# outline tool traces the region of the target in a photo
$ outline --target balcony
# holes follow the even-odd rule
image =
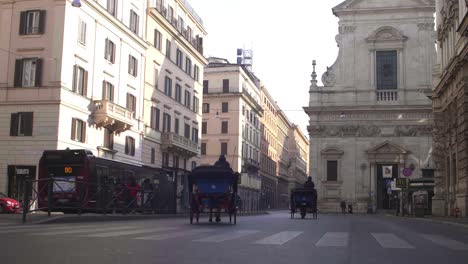
[[[94,109],[93,113],[94,123],[99,127],[106,127],[117,133],[130,129],[132,125],[133,117],[133,112],[125,108],[106,100],[98,100],[94,102]]]
[[[153,141],[160,143],[162,138],[161,133],[160,131],[155,130],[149,126],[145,126],[145,133],[144,137]]]
[[[398,91],[396,90],[380,90],[376,91],[376,96],[377,102],[394,102],[398,101]]]
[[[259,170],[260,168],[260,163],[252,159],[248,158],[244,158],[243,161],[243,167],[244,171],[249,172],[255,172]]]
[[[200,149],[199,151],[198,143],[194,142],[189,139],[174,133],[170,132],[163,132],[161,136],[162,136],[162,148],[169,152],[174,152],[178,153],[182,156],[192,157],[200,154]]]

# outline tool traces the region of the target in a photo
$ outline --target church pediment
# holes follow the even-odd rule
[[[392,1],[386,0],[347,0],[337,6],[333,9],[334,13],[341,11],[349,10],[372,9],[399,8],[412,7],[420,7],[435,6],[435,0],[390,0]]]
[[[345,153],[343,151],[337,148],[329,147],[331,148],[327,148],[321,151],[321,154],[327,156],[341,156]]]
[[[366,39],[367,42],[376,42],[395,41],[406,41],[408,38],[405,36],[398,30],[392,27],[388,26],[384,26],[376,30],[367,38]]]
[[[369,154],[407,154],[410,152],[409,151],[395,144],[388,141],[385,142],[380,144],[366,151]]]

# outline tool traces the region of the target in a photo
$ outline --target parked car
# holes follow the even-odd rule
[[[20,204],[19,202],[11,198],[8,198],[5,194],[1,193],[0,194],[0,214],[5,213],[19,213],[21,209]]]

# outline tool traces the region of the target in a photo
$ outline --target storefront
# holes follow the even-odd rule
[[[19,201],[23,200],[26,185],[28,188],[28,192],[31,197],[32,193],[32,180],[35,180],[36,176],[36,166],[11,165],[8,165],[8,197],[12,198]]]

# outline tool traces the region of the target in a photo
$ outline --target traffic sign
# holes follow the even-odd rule
[[[403,175],[406,177],[410,177],[412,175],[413,171],[411,168],[404,168],[403,171]]]
[[[396,187],[399,188],[407,188],[408,184],[408,179],[406,178],[398,178],[394,179],[396,180]]]

